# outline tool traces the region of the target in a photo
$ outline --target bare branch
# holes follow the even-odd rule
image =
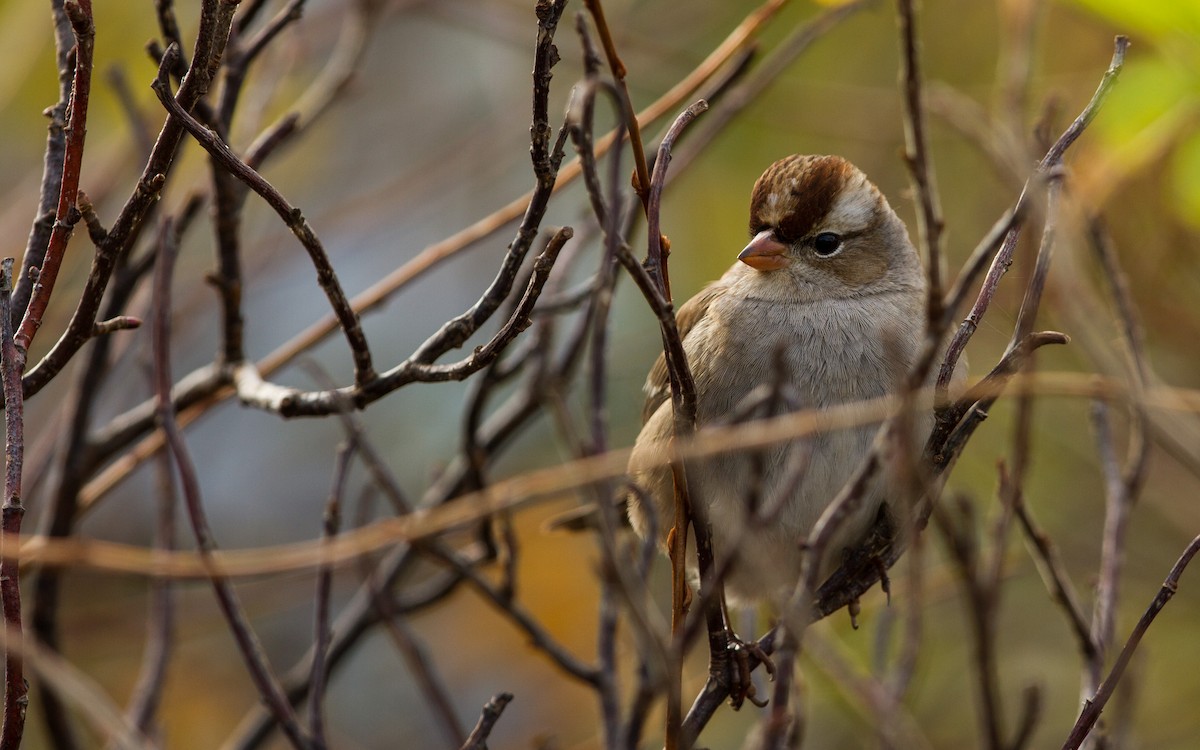
[[[159,70],[159,74],[152,86],[164,107],[202,146],[230,172],[266,201],[299,240],[308,253],[317,273],[317,279],[337,317],[347,339],[354,361],[356,383],[360,385],[373,381],[376,376],[372,363],[370,350],[357,315],[351,307],[321,242],[299,209],[295,208],[272,185],[235,155],[217,134],[207,128],[180,106],[175,97],[171,97],[165,72],[171,59],[178,54],[178,47],[169,47]]]
[[[294,747],[304,750],[310,747],[310,742],[276,677],[272,673],[263,648],[252,628],[229,580],[211,566],[211,555],[216,547],[203,507],[198,478],[185,443],[176,423],[170,397],[171,380],[169,358],[171,280],[177,246],[168,240],[163,245],[156,276],[155,293],[156,303],[154,327],[155,391],[160,405],[160,415],[169,450],[179,474],[185,505],[199,552],[209,568],[209,577],[222,612],[237,643],[248,670],[262,698],[270,707]],[[164,230],[164,236],[170,238],[173,233]]]
[[[0,265],[0,377],[5,398],[4,408],[5,428],[5,471],[3,504],[0,513],[0,551],[18,545],[25,511],[22,499],[22,476],[25,444],[24,437],[24,402],[20,380],[25,360],[24,351],[15,344],[11,313],[13,268],[13,259],[5,258]],[[0,608],[3,612],[5,640],[3,721],[0,727],[0,747],[17,748],[21,745],[28,702],[28,687],[24,677],[22,658],[11,642],[23,637],[21,610],[20,571],[18,563],[6,557],[0,563]]]
[[[137,184],[109,231],[105,242],[98,248],[78,303],[64,333],[40,362],[26,373],[23,382],[26,397],[33,395],[58,374],[91,337],[104,294],[118,261],[139,237],[145,219],[161,193],[185,131],[178,118],[168,116]],[[194,58],[174,99],[182,110],[190,111],[207,91],[218,66],[229,35],[230,25],[239,0],[203,0]]]
[[[1192,559],[1200,550],[1200,537],[1195,537],[1183,552],[1169,573],[1157,594],[1132,631],[1111,670],[1092,698],[1086,701],[1081,714],[1063,746],[1063,750],[1076,750],[1090,732],[1113,693],[1141,640],[1158,614],[1177,591],[1180,577]]]
[[[84,148],[90,97],[95,31],[92,15],[91,0],[66,0],[64,6],[75,36],[75,70],[66,129],[65,152],[58,200],[53,229],[46,249],[39,265],[29,301],[19,328],[14,335],[15,345],[27,353],[40,326],[54,288],[63,257],[74,226],[80,215],[75,205],[79,184]],[[33,268],[22,269],[22,276],[31,275]]]
[[[928,285],[927,315],[930,325],[939,327],[942,320],[943,268],[941,240],[944,224],[932,161],[926,137],[920,51],[913,0],[898,0],[898,17],[901,40],[901,64],[900,77],[903,91],[904,123],[906,146],[905,156],[918,206],[917,227],[921,245],[927,265]]]
[[[1008,231],[1000,248],[996,253],[971,311],[952,337],[943,361],[938,381],[943,388],[947,385],[963,350],[989,307],[1000,280],[1010,267],[1021,230],[1020,224],[1014,224]],[[1054,173],[1061,163],[1066,151],[1082,133],[1098,112],[1122,69],[1128,44],[1127,37],[1119,36],[1115,42],[1114,54],[1097,90],[1085,108],[1072,124],[1059,138],[1041,160],[1034,176]],[[1028,180],[1018,204],[1017,214],[1030,184]],[[953,313],[955,305],[947,305],[947,309]],[[943,429],[943,419],[939,418],[939,430]],[[956,284],[959,289],[965,284]],[[1040,293],[1036,299],[1040,302]]]
[[[460,750],[487,750],[487,739],[506,706],[514,697],[509,693],[500,693],[489,700],[484,706],[480,719]]]

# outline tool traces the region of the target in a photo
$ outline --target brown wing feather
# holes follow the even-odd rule
[[[708,285],[680,307],[676,315],[676,320],[681,340],[685,340],[697,323],[705,317],[713,300],[723,292],[726,285],[719,280]],[[643,389],[646,395],[642,413],[642,422],[646,422],[670,396],[668,373],[664,354],[660,353],[650,371]]]

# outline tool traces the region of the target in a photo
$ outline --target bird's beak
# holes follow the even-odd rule
[[[738,256],[739,260],[757,270],[762,271],[778,270],[787,264],[786,252],[787,246],[780,242],[774,235],[773,230],[767,229],[758,233]]]

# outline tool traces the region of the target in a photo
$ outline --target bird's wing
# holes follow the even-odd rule
[[[689,333],[707,314],[712,303],[728,286],[723,280],[718,280],[707,286],[681,306],[675,316],[681,340],[686,340]],[[649,373],[643,389],[646,396],[642,412],[642,420],[644,424],[670,396],[669,377],[664,354],[660,353]]]

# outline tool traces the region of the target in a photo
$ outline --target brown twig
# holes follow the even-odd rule
[[[585,6],[593,19],[620,98],[626,111],[634,111],[626,80],[627,71],[619,56],[612,34],[605,17],[601,0],[585,0]],[[623,124],[627,128],[635,169],[634,189],[645,210],[649,216],[649,205],[648,194],[650,189],[651,177],[646,158],[637,117],[630,117]]]
[[[32,286],[30,299],[19,328],[14,335],[15,345],[27,353],[41,324],[53,290],[66,248],[79,214],[75,205],[83,156],[91,85],[95,30],[93,21],[91,0],[66,0],[63,7],[70,21],[75,37],[75,72],[68,112],[65,151],[55,219],[48,246],[37,270],[36,282]],[[33,269],[23,270],[22,275],[31,274]]]
[[[68,401],[57,485],[42,517],[42,532],[54,537],[68,537],[74,529],[77,518],[79,488],[103,458],[89,441],[88,432],[97,403],[96,395],[100,393],[112,366],[110,358],[116,340],[110,336],[104,336],[93,342],[76,371],[71,388],[76,397]],[[31,623],[38,638],[48,646],[56,647],[59,642],[58,623],[58,605],[61,576],[60,571],[40,569],[31,578]],[[116,314],[126,310],[139,282],[153,265],[143,262],[133,264],[119,263],[100,311],[106,316],[122,317]],[[178,245],[183,232],[195,216],[201,204],[198,200],[189,200],[176,218],[170,216],[162,222],[156,241],[143,257],[153,260],[166,243]],[[75,747],[66,710],[56,696],[42,690],[43,715],[59,748]]]
[[[148,617],[148,632],[139,676],[132,691],[126,714],[132,724],[145,733],[149,730],[161,701],[166,678],[168,661],[174,637],[175,607],[174,581],[168,578],[158,578],[151,582],[151,600]],[[169,551],[175,548],[175,528],[177,497],[173,480],[170,457],[163,453],[156,462],[158,491],[157,506],[157,518],[154,542],[155,549]]]
[[[616,448],[606,454],[520,474],[495,483],[484,491],[460,493],[465,474],[457,459],[425,494],[437,498],[439,507],[405,517],[376,521],[367,527],[340,535],[328,552],[322,552],[319,540],[219,553],[212,557],[222,573],[231,577],[309,569],[330,558],[339,563],[401,543],[431,538],[466,526],[499,511],[512,511],[561,496],[564,492],[625,473],[631,451]],[[739,451],[749,451],[833,430],[878,422],[900,406],[897,399],[883,398],[814,410],[807,410],[745,424],[707,427],[677,449],[680,458],[688,462]],[[16,553],[23,562],[59,567],[85,568],[134,575],[167,575],[184,578],[206,578],[206,568],[194,553],[152,554],[143,548],[95,540],[56,540],[40,537],[26,541]],[[982,394],[998,397],[1006,388],[1045,396],[1126,401],[1131,395],[1121,382],[1095,375],[1061,372],[994,380]],[[846,605],[846,598],[860,582],[866,590],[878,580],[878,568],[868,584],[867,569],[858,569],[859,551],[871,552],[890,564],[900,553],[888,548],[893,536],[882,532],[878,525],[862,550],[852,550],[847,570],[833,576],[821,587],[814,615],[821,617]],[[493,414],[497,424],[485,427],[487,451],[511,439],[527,417],[545,405],[540,394],[525,393]],[[1200,413],[1200,391],[1160,387],[1147,393],[1145,405],[1192,414]],[[562,354],[572,369],[578,364],[578,348]],[[918,405],[932,404],[932,391],[927,391]]]
[[[303,392],[262,382],[252,366],[243,366],[235,373],[241,401],[288,417],[325,415],[336,409],[336,403],[348,403],[360,408],[407,384],[415,382],[445,382],[465,379],[493,362],[515,338],[529,326],[534,306],[560,252],[574,232],[569,226],[558,229],[534,264],[534,270],[524,294],[512,315],[491,339],[457,362],[440,365],[420,361],[422,347],[408,359],[362,386],[311,392]],[[463,328],[445,327],[433,338],[449,338],[463,335]],[[497,284],[512,284],[510,278]],[[509,273],[510,269],[503,269],[501,276]]]
[[[1097,587],[1090,628],[1090,637],[1095,647],[1092,653],[1085,654],[1083,689],[1085,697],[1095,693],[1102,679],[1105,654],[1115,632],[1116,622],[1116,607],[1119,595],[1120,572],[1123,566],[1125,532],[1134,499],[1127,491],[1116,453],[1110,411],[1102,401],[1095,401],[1092,406],[1091,415],[1105,488],[1105,520]]]
[[[225,67],[224,85],[221,92],[221,100],[217,108],[218,122],[223,132],[228,133],[232,120],[249,67],[278,35],[286,28],[300,19],[306,0],[290,0],[290,2],[251,36],[243,38],[239,33],[236,46],[228,51]]]
[[[1031,353],[1044,346],[1051,345],[1064,345],[1070,342],[1070,337],[1060,332],[1052,331],[1032,332],[1004,354],[1001,359],[983,379],[954,404],[943,410],[943,417],[948,414],[953,417],[945,422],[956,426],[943,435],[936,427],[925,447],[937,473],[945,472],[956,459],[976,429],[988,417],[988,411],[1004,389],[1004,385],[1020,370]]]
[[[1063,746],[1063,750],[1077,750],[1094,726],[1124,673],[1142,638],[1158,614],[1177,591],[1181,575],[1193,558],[1200,550],[1200,536],[1197,536],[1185,549],[1169,573],[1157,594],[1132,631],[1112,668],[1091,699],[1085,701],[1083,709]]]
[[[1085,661],[1094,659],[1098,651],[1097,643],[1090,631],[1088,620],[1079,601],[1079,597],[1048,534],[1039,526],[1022,500],[1015,505],[1015,513],[1023,531],[1033,548],[1038,570],[1055,600],[1061,607],[1076,638]]]
[[[439,728],[453,747],[461,746],[466,740],[466,734],[459,724],[449,692],[436,672],[429,656],[410,627],[404,622],[402,614],[397,613],[387,593],[376,590],[374,603],[378,609],[385,631],[406,662],[422,694],[428,702]],[[371,583],[371,575],[368,569],[367,583]]]
[[[185,131],[177,118],[167,117],[136,186],[109,231],[104,243],[98,247],[78,302],[65,331],[46,355],[24,375],[23,384],[26,397],[33,395],[57,375],[91,337],[106,288],[119,261],[140,235],[145,219],[161,193]],[[195,47],[196,53],[175,97],[176,103],[185,111],[190,111],[207,91],[220,62],[238,0],[203,0]]]
[[[929,750],[932,746],[903,704],[895,705],[886,689],[874,676],[861,673],[840,650],[836,641],[822,634],[812,634],[811,639],[807,638],[806,651],[816,667],[827,674],[852,703],[858,704],[855,710],[873,725],[885,747],[900,748],[907,750]],[[889,716],[895,716],[895,722],[886,722]]]
[[[594,180],[585,180],[596,216],[602,227],[604,235],[603,251],[597,276],[596,292],[591,305],[591,318],[589,390],[590,436],[587,453],[596,454],[608,451],[607,352],[608,334],[614,291],[617,281],[616,256],[624,239],[621,232],[624,207],[621,198],[621,149],[615,149],[609,158],[609,189],[606,203],[602,203]],[[614,482],[606,481],[593,485],[593,494],[599,510],[603,574],[597,637],[597,688],[601,707],[603,735],[608,745],[613,746],[622,735],[617,676],[618,587],[631,599],[628,577],[621,577],[622,563],[616,540],[619,525],[618,514],[610,499],[614,494]],[[589,158],[594,162],[591,139],[592,124],[590,120],[582,127],[585,146],[580,161],[586,166]]]
[[[160,415],[169,450],[178,472],[185,505],[199,552],[209,568],[209,578],[220,607],[262,700],[270,707],[293,746],[301,750],[311,747],[311,739],[304,731],[281,686],[271,670],[260,642],[252,629],[230,581],[211,566],[211,555],[216,547],[203,507],[198,477],[181,433],[175,421],[170,394],[171,376],[169,358],[171,281],[177,246],[170,241],[163,244],[155,281],[155,313],[153,329],[154,349],[155,393],[160,405]]]
[[[5,428],[5,471],[3,504],[0,508],[0,553],[4,548],[18,545],[25,511],[22,500],[22,471],[24,456],[24,402],[20,381],[25,360],[24,353],[15,343],[11,316],[13,260],[7,257],[0,264],[0,377],[5,398],[4,408]],[[21,656],[12,641],[22,639],[21,599],[18,562],[5,557],[0,563],[0,602],[5,630],[4,690],[3,718],[0,727],[0,748],[19,748],[22,741],[28,698]]]
[[[87,675],[60,655],[31,638],[19,638],[12,634],[3,634],[9,649],[13,650],[39,679],[51,690],[73,708],[96,729],[101,738],[110,738],[119,750],[154,750],[158,746],[153,744],[135,727],[126,721],[108,694]]]
[[[323,565],[318,569],[314,613],[313,657],[309,681],[310,689],[308,710],[309,718],[309,731],[315,748],[319,750],[328,746],[325,728],[324,705],[325,688],[328,683],[326,660],[330,641],[332,636],[329,615],[333,573],[331,565]],[[323,516],[322,530],[323,538],[327,540],[336,536],[340,528],[342,501],[346,482],[356,446],[350,441],[339,446],[336,455],[332,483]]]
[[[536,370],[526,373],[526,383],[496,409],[492,415],[476,427],[477,434],[472,444],[479,454],[494,460],[531,422],[542,410],[557,387],[549,384],[567,380],[578,366],[587,341],[588,315],[583,315],[567,339],[568,344],[557,356],[544,358]],[[377,565],[373,574],[357,591],[335,622],[327,661],[331,670],[353,652],[353,647],[381,617],[376,598],[380,592],[389,592],[417,557],[414,546],[401,545],[393,548]],[[402,616],[435,604],[457,589],[463,578],[455,569],[421,586],[410,587],[400,599],[387,605],[391,615]],[[469,478],[474,470],[470,460],[460,457],[451,463],[442,475],[426,493],[421,505],[426,508],[442,504],[469,488]],[[261,745],[273,725],[272,714],[257,707],[245,717],[228,746],[244,750]],[[382,490],[393,502],[402,501],[398,507],[412,507],[400,496],[393,497],[398,488],[381,461],[375,460],[370,442],[356,438],[365,464]],[[288,673],[288,698],[296,704],[307,695],[313,655],[311,651]],[[338,412],[345,424],[351,415]],[[473,565],[474,561],[460,561],[461,565]],[[545,351],[553,350],[547,341]],[[358,436],[358,432],[351,428],[350,434]]]
[[[372,381],[376,378],[369,347],[358,316],[352,308],[343,290],[322,243],[300,210],[294,207],[268,181],[238,158],[217,134],[200,123],[171,96],[166,71],[179,48],[172,46],[167,49],[158,76],[152,86],[164,108],[191,134],[202,147],[226,169],[266,201],[298,239],[309,255],[317,274],[317,279],[343,330],[354,361],[355,382],[361,386]]]
[[[926,136],[920,52],[913,0],[899,0],[897,17],[901,40],[900,75],[902,86],[903,119],[906,145],[905,158],[917,203],[917,231],[927,266],[928,282],[927,317],[932,331],[940,338],[942,327],[943,281],[942,235],[944,224],[936,183],[936,178]]]
[[[963,350],[975,331],[993,299],[1000,280],[1010,267],[1021,229],[1019,223],[1009,229],[1000,248],[996,253],[971,311],[952,337],[942,364],[938,380],[940,386],[945,387],[949,382]],[[1044,156],[1037,168],[1035,177],[1056,171],[1061,164],[1066,151],[1082,133],[1098,113],[1111,89],[1115,84],[1123,65],[1128,43],[1127,37],[1118,36],[1115,41],[1113,56],[1097,90],[1082,112],[1064,132]],[[943,420],[939,418],[939,430],[944,429]],[[1028,189],[1028,181],[1023,195]]]
[[[1119,581],[1123,565],[1125,532],[1130,512],[1137,500],[1146,477],[1150,445],[1146,435],[1146,409],[1135,402],[1130,409],[1130,430],[1126,459],[1120,468],[1113,442],[1109,409],[1098,400],[1092,409],[1105,485],[1106,507],[1099,575],[1090,633],[1098,651],[1085,666],[1084,695],[1093,694],[1100,685],[1104,656],[1115,634]],[[1139,396],[1144,394],[1149,373],[1144,347],[1144,334],[1136,312],[1127,279],[1119,264],[1111,240],[1097,218],[1089,221],[1089,236],[1110,289],[1121,324],[1122,337],[1128,352],[1132,391]]]
[[[61,196],[61,187],[66,149],[65,131],[68,105],[72,92],[76,63],[75,36],[71,21],[65,9],[65,2],[50,3],[53,16],[59,92],[58,102],[46,111],[49,122],[37,211],[31,227],[21,265],[14,284],[12,304],[12,327],[18,327],[25,313],[32,290],[34,278],[29,269],[38,268],[42,265],[55,223],[56,208]]]
[[[685,127],[708,107],[702,99],[678,116],[660,145],[648,191],[643,199],[647,217],[649,246],[646,264],[640,267],[627,256],[623,261],[658,317],[669,382],[674,416],[673,441],[691,436],[696,428],[696,391],[669,295],[669,274],[659,226],[661,197],[674,142]],[[672,565],[672,631],[676,636],[678,653],[673,664],[672,685],[667,696],[667,749],[674,750],[680,747],[680,729],[684,718],[679,692],[682,663],[682,635],[685,628],[687,587],[685,579],[687,531],[690,525],[695,531],[703,580],[711,577],[713,560],[711,535],[705,514],[696,515],[689,499],[685,465],[673,458],[671,468],[675,497],[675,520],[669,539]],[[726,633],[720,603],[706,608],[706,617],[710,622],[710,633]],[[710,668],[717,669],[715,650]]]
[[[462,746],[461,750],[487,750],[487,740],[506,706],[514,697],[509,693],[501,693],[492,697],[484,706],[479,720],[467,740]]]
[[[311,127],[347,89],[359,69],[373,31],[379,28],[378,17],[389,5],[379,0],[354,0],[352,12],[347,15],[337,42],[321,72],[297,100],[294,107],[261,132],[245,151],[244,159],[250,167],[257,169],[284,144],[293,141]]]
[[[175,44],[182,49],[183,41],[174,8],[174,0],[155,0],[154,4],[160,33],[166,47]],[[171,72],[180,79],[186,72],[189,66],[185,58],[181,55],[177,65],[177,69]]]
[[[815,42],[830,33],[836,26],[872,4],[876,0],[851,0],[826,9],[805,23],[797,26],[773,49],[760,61],[756,61],[752,69],[745,70],[753,60],[753,49],[747,49],[742,57],[730,60],[726,67],[726,79],[712,81],[702,97],[714,103],[714,107],[701,123],[690,129],[687,143],[674,151],[677,170],[689,164],[747,107],[759,101],[768,88],[779,80],[793,62]],[[725,87],[737,83],[726,93],[721,93]],[[733,80],[745,76],[739,83]]]
[[[113,64],[106,72],[105,77],[112,88],[128,122],[135,146],[138,158],[144,159],[149,156],[153,148],[153,139],[146,120],[130,87],[130,83],[123,67]],[[79,202],[82,211],[82,196]]]
[[[531,158],[537,185],[523,220],[494,280],[470,309],[450,320],[418,347],[408,359],[368,382],[358,381],[353,388],[311,393],[291,392],[277,387],[259,388],[260,394],[242,395],[244,401],[290,416],[307,416],[331,413],[338,403],[349,402],[359,408],[409,383],[460,380],[486,366],[527,324],[528,316],[561,246],[570,237],[568,229],[561,230],[559,239],[551,244],[536,265],[537,269],[521,306],[496,336],[472,355],[455,364],[435,365],[435,360],[454,348],[462,346],[494,313],[510,292],[518,270],[537,232],[556,184],[566,132],[561,132],[556,142],[551,146],[548,118],[548,100],[551,69],[558,59],[552,38],[566,1],[558,0],[539,9],[539,34],[535,49],[533,124],[531,128]]]

